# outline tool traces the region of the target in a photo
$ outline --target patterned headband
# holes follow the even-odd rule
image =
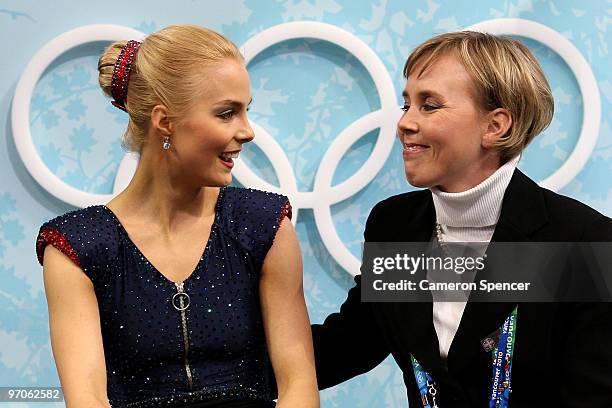
[[[141,44],[139,41],[129,40],[121,51],[114,66],[111,85],[111,93],[114,99],[115,100],[111,101],[112,105],[122,110],[127,112],[125,105],[127,97],[129,79],[131,66],[138,51]]]

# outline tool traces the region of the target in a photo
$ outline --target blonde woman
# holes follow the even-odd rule
[[[270,389],[279,388],[278,408],[319,407],[314,367],[311,337],[302,289],[302,268],[299,247],[291,221],[291,206],[285,196],[253,190],[226,187],[232,179],[231,170],[243,144],[254,139],[246,114],[251,100],[249,77],[237,47],[223,36],[199,26],[166,27],[143,40],[112,43],[99,60],[99,82],[105,93],[113,98],[113,105],[127,112],[130,120],[123,144],[140,154],[138,168],[128,187],[106,205],[93,206],[56,217],[42,226],[37,243],[38,260],[43,264],[53,352],[68,407],[274,407]],[[268,372],[271,363],[278,383],[273,384]]]
[[[453,32],[434,37],[415,48],[405,64],[404,113],[396,128],[402,148],[407,181],[422,189],[389,198],[375,205],[367,221],[364,240],[374,242],[483,242],[612,242],[612,220],[581,203],[542,188],[516,168],[521,152],[551,121],[553,114],[553,96],[539,63],[525,46],[514,39],[474,32]],[[328,317],[322,325],[312,326],[319,385],[324,389],[375,367],[391,353],[403,372],[410,407],[612,407],[612,351],[612,303],[490,303],[433,301],[420,303],[360,303],[360,277],[339,312]],[[588,280],[584,270],[574,270],[576,280]]]

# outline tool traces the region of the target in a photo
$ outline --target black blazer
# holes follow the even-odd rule
[[[480,341],[501,326],[516,304],[502,303],[468,303],[449,351],[446,369],[439,355],[439,347],[433,323],[432,303],[361,303],[360,298],[360,280],[359,276],[339,312],[328,316],[323,324],[312,326],[318,381],[321,389],[333,386],[372,369],[391,354],[402,371],[410,406],[414,408],[422,406],[410,359],[411,352],[438,383],[438,402],[441,407],[488,407],[492,369],[490,353],[482,348]],[[520,303],[513,361],[511,407],[612,407],[612,303]],[[612,220],[583,204],[540,187],[517,169],[505,193],[500,217],[492,238],[492,242],[583,242],[612,241]],[[378,203],[370,213],[364,235],[367,242],[425,242],[431,239],[435,222],[435,210],[430,190],[421,190],[395,196]]]

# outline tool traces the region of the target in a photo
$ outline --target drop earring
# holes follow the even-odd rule
[[[171,146],[170,139],[168,136],[165,136],[161,147],[165,150],[169,150]]]

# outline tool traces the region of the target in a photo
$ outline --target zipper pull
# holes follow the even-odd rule
[[[175,309],[179,311],[184,311],[189,307],[190,303],[190,298],[188,294],[184,292],[184,282],[176,283],[175,281],[175,285],[177,289],[177,293],[174,294],[172,298],[172,303]]]

